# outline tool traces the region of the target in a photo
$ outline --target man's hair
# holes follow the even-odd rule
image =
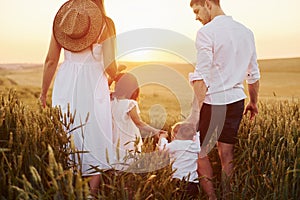
[[[206,0],[191,0],[190,3],[191,8],[194,4],[198,4],[202,6],[204,6]],[[220,0],[208,0],[219,6],[220,4]]]

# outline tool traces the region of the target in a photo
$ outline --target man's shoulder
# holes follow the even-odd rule
[[[202,33],[207,34],[211,33],[217,30],[220,26],[221,24],[222,26],[222,19],[219,17],[216,18],[218,19],[214,19],[208,23],[202,26],[198,31],[198,33]]]
[[[231,17],[231,20],[229,19],[230,22],[228,22],[232,24],[230,25],[234,27],[237,29],[246,31],[250,33],[252,33],[251,29],[249,28],[244,24],[236,20]]]
[[[213,27],[208,25],[207,23],[206,25],[205,25],[202,27],[197,31],[197,35],[204,35],[211,36],[211,33],[215,32],[214,31]]]

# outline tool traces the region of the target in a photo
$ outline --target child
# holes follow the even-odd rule
[[[112,94],[111,107],[112,111],[113,125],[113,142],[119,154],[119,157],[124,163],[124,159],[126,155],[126,151],[132,151],[136,150],[141,151],[142,141],[140,130],[150,133],[151,135],[155,135],[159,133],[166,133],[166,132],[152,127],[144,122],[142,120],[139,114],[140,112],[137,101],[139,94],[139,90],[138,83],[136,78],[133,74],[129,73],[120,73],[115,80],[115,90]]]
[[[175,124],[172,128],[172,134],[171,136],[172,142],[168,143],[166,138],[168,134],[160,134],[159,143],[159,149],[168,151],[171,159],[173,162],[172,169],[175,170],[173,175],[173,179],[175,182],[179,180],[181,181],[188,182],[186,190],[187,194],[192,196],[197,197],[198,191],[198,182],[197,177],[198,179],[197,168],[197,162],[200,151],[200,147],[199,132],[196,132],[195,128],[193,124],[182,122],[180,122]]]

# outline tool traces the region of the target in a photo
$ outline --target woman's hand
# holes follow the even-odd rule
[[[46,106],[46,95],[42,95],[42,93],[39,98],[41,104],[44,109]]]

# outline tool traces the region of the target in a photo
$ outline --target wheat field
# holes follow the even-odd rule
[[[88,179],[82,179],[76,171],[76,166],[70,165],[68,158],[70,154],[77,154],[70,144],[70,140],[65,133],[65,127],[69,127],[67,121],[59,121],[62,115],[59,110],[51,108],[42,109],[37,100],[40,90],[42,69],[41,65],[4,65],[0,66],[0,184],[0,199],[85,199],[89,196]],[[261,76],[261,85],[259,103],[259,114],[254,121],[250,122],[247,118],[243,118],[239,131],[239,140],[235,147],[234,174],[232,182],[232,191],[226,199],[300,199],[300,109],[299,105],[300,89],[300,58],[288,59],[260,60]],[[191,96],[186,77],[193,69],[193,65],[170,63],[139,63],[123,62],[128,66],[127,70],[144,76],[146,73],[145,79],[138,80],[142,83],[139,101],[142,117],[146,122],[169,131],[172,125],[183,118],[188,112]],[[190,199],[184,192],[184,185],[175,185],[170,181],[173,173],[170,164],[157,170],[141,173],[119,173],[112,171],[102,172],[99,199]],[[147,166],[163,162],[165,155],[158,154],[150,159],[146,156],[148,152],[156,151],[153,138],[147,138],[141,154],[137,155],[141,161],[142,165]],[[222,189],[220,169],[220,163],[215,147],[210,153],[210,157],[215,174],[213,181],[218,198],[222,198]],[[207,199],[205,193],[200,189],[198,199]],[[174,80],[170,82],[160,81],[170,79]],[[72,118],[70,113],[67,118]],[[49,97],[48,106],[51,103]]]

